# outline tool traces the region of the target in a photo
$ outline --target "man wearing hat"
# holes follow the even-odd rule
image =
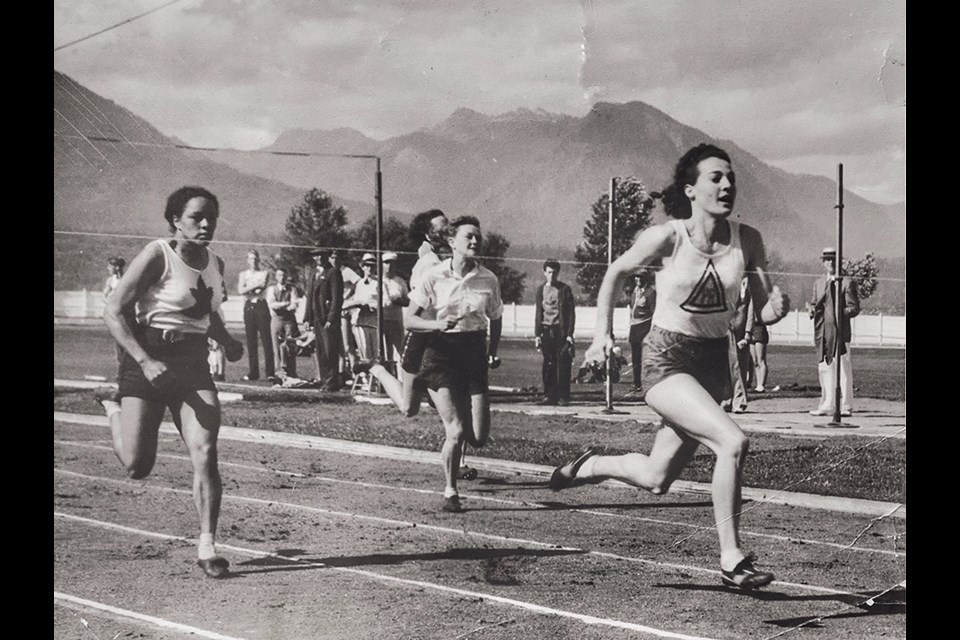
[[[339,365],[341,346],[341,312],[343,304],[343,278],[339,268],[335,267],[336,259],[333,251],[326,249],[318,249],[311,251],[316,263],[316,268],[307,278],[307,301],[304,320],[314,331],[317,347],[314,352],[314,358],[317,371],[317,379],[322,382],[322,389],[330,391],[339,390],[343,385],[339,371]]]
[[[394,252],[385,252],[382,257],[383,265],[384,292],[383,297],[383,333],[386,343],[384,359],[393,360],[398,359],[402,351],[404,334],[403,315],[403,308],[409,305],[409,289],[406,282],[399,276],[395,274],[394,268],[398,255]]]
[[[371,253],[364,253],[360,262],[362,274],[359,279],[354,285],[352,295],[343,303],[343,310],[351,310],[351,323],[359,358],[364,361],[372,359],[374,355],[377,332],[377,308],[378,282],[376,278],[376,257]]]
[[[344,304],[344,309],[356,308],[356,313],[354,334],[356,338],[361,359],[370,361],[375,355],[378,283],[375,276],[376,268],[376,257],[370,253],[365,253],[361,259],[362,277],[356,284],[353,297]],[[386,348],[381,360],[390,360],[395,357],[394,350],[398,353],[402,347],[403,331],[402,308],[409,304],[409,290],[403,279],[393,274],[393,268],[398,255],[394,252],[385,252],[382,257],[384,282],[383,293],[383,332],[386,343]]]
[[[817,409],[810,411],[810,415],[825,416],[834,414],[836,382],[834,375],[834,358],[837,352],[836,307],[837,295],[843,308],[840,341],[840,379],[841,393],[840,408],[841,416],[849,416],[852,410],[853,386],[849,344],[852,338],[851,319],[859,314],[860,306],[856,280],[839,277],[836,263],[837,253],[833,247],[823,249],[821,259],[827,275],[815,282],[813,296],[807,307],[808,313],[814,321],[815,342],[819,359],[818,370],[822,398]]]

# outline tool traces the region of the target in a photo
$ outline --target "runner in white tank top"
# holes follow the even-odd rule
[[[217,436],[220,425],[219,398],[207,364],[207,337],[223,345],[228,360],[236,361],[243,355],[243,345],[228,334],[218,311],[226,293],[223,284],[223,261],[206,248],[213,238],[219,214],[218,200],[211,192],[199,187],[182,187],[168,197],[165,215],[174,238],[150,242],[135,258],[107,302],[103,320],[124,352],[119,368],[117,394],[97,394],[109,418],[115,453],[133,479],[145,478],[155,465],[158,432],[166,407],[174,415],[194,467],[194,498],[200,521],[200,542],[197,561],[207,576],[218,578],[228,574],[228,561],[216,554],[215,539],[222,489],[217,462]]]
[[[763,321],[769,324],[781,319],[789,309],[788,299],[767,280],[764,244],[756,229],[728,221],[736,198],[735,178],[727,152],[712,145],[699,145],[686,152],[675,168],[673,182],[663,193],[667,214],[676,219],[641,232],[631,248],[609,266],[598,294],[596,334],[585,356],[588,362],[602,363],[612,348],[611,324],[615,297],[622,291],[623,280],[643,267],[662,267],[657,276],[658,299],[652,327],[644,342],[643,379],[647,403],[664,419],[649,455],[634,453],[617,456],[599,456],[590,448],[579,457],[555,469],[549,485],[556,490],[614,478],[663,495],[703,443],[717,455],[713,479],[714,512],[720,547],[720,563],[724,585],[756,590],[775,579],[772,573],[755,570],[752,556],[741,551],[739,536],[742,472],[749,444],[744,432],[718,405],[729,379],[726,333],[743,272],[748,273],[751,295]]]
[[[710,338],[726,337],[729,321],[735,310],[745,263],[740,240],[740,224],[729,221],[731,242],[713,254],[704,253],[695,247],[682,220],[673,220],[666,223],[673,227],[676,239],[673,254],[662,260],[663,266],[656,274],[657,304],[652,319],[653,326],[690,336]]]

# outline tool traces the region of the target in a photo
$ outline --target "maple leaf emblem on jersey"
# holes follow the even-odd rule
[[[211,303],[213,295],[213,287],[207,287],[201,275],[198,279],[196,288],[191,288],[190,291],[195,300],[195,304],[181,312],[188,317],[198,319],[210,314],[211,310]]]

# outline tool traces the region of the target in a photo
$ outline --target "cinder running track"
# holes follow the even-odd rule
[[[105,419],[54,414],[54,638],[241,638],[245,639],[348,638],[789,638],[816,633],[818,638],[905,638],[906,509],[875,507],[870,513],[806,507],[748,495],[741,524],[744,546],[758,553],[760,567],[774,570],[779,580],[760,593],[734,592],[720,585],[711,501],[694,487],[659,498],[621,485],[607,484],[554,493],[545,488],[544,468],[470,457],[481,477],[462,485],[466,514],[440,513],[442,478],[436,454],[225,427],[219,449],[225,492],[217,546],[232,562],[233,577],[219,581],[206,578],[195,564],[196,515],[190,494],[191,473],[184,446],[170,426],[161,429],[160,456],[152,476],[139,482],[126,479],[111,451]]]

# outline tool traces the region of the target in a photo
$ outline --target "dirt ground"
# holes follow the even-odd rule
[[[206,578],[194,563],[197,520],[190,493],[191,473],[184,446],[175,435],[162,434],[157,465],[147,480],[127,480],[112,453],[106,427],[54,422],[54,637],[60,639],[168,639],[194,637],[245,639],[410,638],[526,639],[537,638],[906,638],[905,588],[892,589],[906,577],[906,521],[765,504],[745,511],[741,525],[744,548],[757,552],[759,568],[775,571],[778,580],[760,593],[733,592],[720,584],[712,507],[702,496],[671,494],[659,497],[629,489],[594,485],[555,493],[545,487],[543,479],[483,471],[476,481],[462,483],[467,513],[450,515],[439,510],[443,485],[439,465],[230,441],[221,441],[220,456],[225,492],[218,539],[219,551],[231,560],[233,574],[223,581]],[[893,588],[870,607],[865,601]]]

